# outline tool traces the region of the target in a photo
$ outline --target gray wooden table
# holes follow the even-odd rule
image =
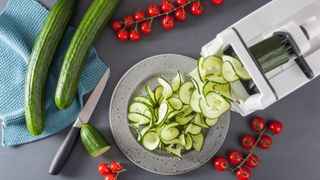
[[[176,23],[176,27],[171,32],[166,32],[159,26],[160,22],[156,22],[157,26],[151,36],[145,37],[138,43],[121,43],[116,40],[115,35],[109,28],[105,28],[95,44],[100,56],[112,70],[112,77],[92,118],[92,123],[98,127],[105,135],[112,145],[112,148],[105,158],[101,157],[93,159],[88,156],[82,144],[78,142],[72,155],[62,172],[60,176],[51,176],[47,174],[50,161],[66,135],[67,130],[43,140],[13,148],[0,148],[0,180],[54,180],[79,179],[83,180],[104,179],[96,173],[96,166],[102,161],[119,160],[129,170],[120,176],[120,180],[146,179],[161,180],[159,179],[178,180],[196,179],[201,180],[225,180],[234,179],[234,174],[226,172],[218,172],[212,168],[211,162],[192,172],[184,175],[167,177],[153,174],[143,170],[131,163],[117,148],[110,131],[108,119],[108,108],[111,94],[120,77],[133,65],[146,57],[163,53],[176,53],[198,58],[200,49],[204,44],[213,39],[216,34],[241,18],[270,1],[268,0],[226,0],[225,5],[219,8],[213,7],[208,0],[203,0],[207,11],[200,17],[189,17],[185,23]],[[265,180],[316,180],[320,179],[319,171],[320,167],[320,143],[318,139],[320,135],[320,78],[305,86],[269,108],[253,115],[260,115],[268,119],[276,118],[281,120],[285,126],[282,134],[274,138],[274,145],[269,151],[258,150],[257,154],[261,160],[261,166],[253,171],[252,179]],[[223,156],[228,150],[239,149],[239,136],[250,131],[248,127],[249,117],[244,118],[232,112],[230,129],[226,140],[218,154]],[[115,16],[122,17],[140,8],[145,9],[152,2],[160,2],[160,0],[122,0],[121,6]],[[91,1],[79,1],[73,25],[77,25]],[[46,7],[51,7],[55,0],[40,0]],[[0,8],[4,6],[6,0],[0,0]]]

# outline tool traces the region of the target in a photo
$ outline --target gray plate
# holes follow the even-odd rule
[[[114,138],[121,151],[134,163],[145,170],[158,174],[167,175],[176,175],[185,173],[193,170],[201,166],[213,157],[222,144],[226,136],[228,130],[230,118],[230,114],[226,113],[215,126],[207,130],[206,133],[205,143],[201,152],[190,151],[182,155],[182,160],[179,160],[171,155],[163,152],[151,152],[143,148],[136,140],[128,125],[127,114],[128,105],[134,95],[144,95],[146,82],[155,88],[157,77],[172,78],[176,74],[177,70],[184,72],[189,72],[196,67],[196,61],[193,59],[185,56],[170,54],[164,54],[150,57],[138,63],[126,72],[117,85],[113,93],[110,105],[109,115],[111,130]]]

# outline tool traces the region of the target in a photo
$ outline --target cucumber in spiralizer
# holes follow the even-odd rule
[[[27,71],[25,83],[24,100],[25,117],[28,130],[32,135],[36,136],[41,134],[44,128],[45,124],[45,98],[46,82],[48,78],[49,70],[51,62],[55,53],[56,52],[73,13],[75,2],[75,0],[58,0],[54,5],[50,11],[36,39],[30,58]]]
[[[81,74],[90,49],[92,47],[95,40],[100,32],[106,24],[117,7],[120,1],[116,0],[94,0],[87,11],[79,25],[71,41],[65,56],[59,76],[55,94],[55,102],[57,106],[61,109],[68,107],[72,102],[76,94]]]

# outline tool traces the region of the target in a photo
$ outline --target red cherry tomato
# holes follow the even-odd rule
[[[270,136],[266,135],[262,135],[262,136],[259,142],[258,143],[258,147],[262,149],[269,149],[271,147],[272,143],[272,138]]]
[[[219,6],[223,4],[224,2],[224,0],[211,0],[212,4],[217,5],[215,6]]]
[[[113,161],[110,165],[110,167],[113,173],[118,173],[124,170],[123,167],[119,162]]]
[[[101,163],[100,165],[99,163],[98,169],[98,173],[101,175],[105,176],[109,174],[110,172],[111,174],[111,170],[106,163]]]
[[[155,4],[151,4],[148,9],[148,14],[152,17],[154,17],[160,14],[160,10],[159,6],[158,6]]]
[[[117,180],[117,175],[118,174],[110,173],[106,175],[104,179],[105,180]]]
[[[264,119],[260,117],[254,117],[251,121],[251,129],[256,132],[260,132],[264,130],[266,126]]]
[[[169,12],[175,9],[175,7],[173,3],[169,0],[165,0],[161,2],[161,8],[163,12]]]
[[[187,2],[188,4],[188,0],[176,0],[176,4],[179,6],[182,6],[186,4]]]
[[[191,5],[191,12],[194,16],[198,16],[202,14],[204,11],[204,7],[201,3],[200,1],[194,1]]]
[[[172,16],[168,15],[164,17],[163,17],[162,21],[162,25],[164,29],[169,30],[173,28],[174,24],[174,18],[173,20]]]
[[[234,164],[237,165],[241,163],[243,159],[243,155],[240,151],[236,150],[231,151],[228,155],[229,161]]]
[[[253,145],[254,147],[255,141],[255,140],[253,136],[249,135],[245,135],[241,137],[241,144],[243,148],[248,150],[252,149]]]
[[[180,21],[184,21],[185,20],[187,16],[186,15],[186,11],[182,8],[178,8],[180,9],[176,10],[175,14],[175,18]]]
[[[146,18],[146,16],[145,12],[143,12],[140,8],[139,10],[135,12],[134,17],[135,20],[138,21],[142,20]]]
[[[123,25],[122,27],[122,24],[120,20],[112,20],[110,24],[113,31],[117,32],[122,29]]]
[[[226,159],[222,157],[218,157],[214,160],[213,164],[215,168],[219,171],[223,171],[227,170],[228,166],[229,167],[227,159]]]
[[[248,158],[245,163],[246,165],[247,166],[251,168],[256,168],[257,167],[259,163],[259,159],[258,156],[254,155],[256,154],[251,154]]]
[[[237,176],[238,180],[249,180],[250,176],[251,176],[251,172],[250,169],[244,166],[239,168],[235,171],[236,175],[236,178]]]
[[[276,135],[280,134],[283,128],[282,124],[281,122],[276,120],[273,120],[269,122],[268,125],[268,130],[274,134],[275,135]]]
[[[122,30],[120,30],[117,35],[117,37],[119,41],[123,41],[123,42],[127,40],[129,37],[128,31],[124,29]]]
[[[133,22],[134,20],[133,16],[129,15],[124,18],[124,22],[125,26],[129,28],[133,26]]]
[[[138,41],[139,40],[141,36],[139,31],[137,30],[132,30],[131,29],[130,34],[129,36],[131,41],[134,42]]]
[[[150,34],[152,31],[152,26],[150,22],[146,21],[142,23],[140,27],[141,32],[144,34]]]

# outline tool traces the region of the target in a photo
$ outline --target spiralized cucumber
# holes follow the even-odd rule
[[[183,157],[183,153],[192,150],[201,151],[205,140],[205,129],[209,128],[217,124],[220,116],[230,109],[233,99],[230,88],[230,83],[237,80],[242,77],[246,79],[250,78],[248,74],[240,62],[232,57],[226,56],[221,57],[211,56],[206,58],[200,58],[196,69],[187,74],[177,73],[171,81],[161,77],[157,79],[159,84],[154,90],[150,85],[146,85],[146,96],[140,96],[134,97],[128,108],[128,118],[130,122],[130,127],[133,128],[137,135],[137,140],[148,150],[152,151],[158,149],[164,150],[180,159]]]

